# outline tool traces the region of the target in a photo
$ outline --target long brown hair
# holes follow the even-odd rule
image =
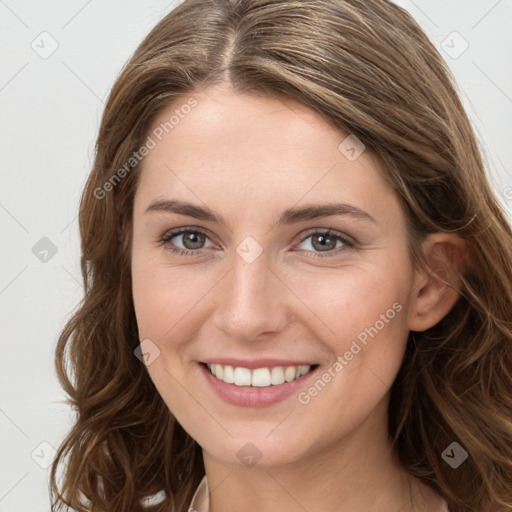
[[[151,31],[122,70],[107,101],[97,141],[95,161],[81,198],[79,219],[85,296],[59,337],[55,360],[58,376],[76,414],[75,424],[60,446],[51,473],[52,511],[66,505],[77,511],[127,512],[145,510],[142,499],[160,492],[164,499],[150,510],[185,512],[204,471],[200,447],[179,425],[156,390],[145,367],[133,353],[140,343],[131,294],[130,260],[132,207],[140,164],[125,165],[145,142],[154,117],[178,98],[216,83],[227,82],[238,92],[272,96],[284,94],[319,112],[330,124],[358,137],[380,160],[384,176],[400,200],[408,222],[411,257],[416,268],[425,264],[419,243],[430,232],[451,232],[465,238],[471,259],[461,276],[460,298],[447,316],[429,331],[411,333],[402,366],[392,388],[389,415],[389,434],[404,468],[445,497],[452,512],[512,510],[512,232],[499,203],[490,189],[474,133],[457,95],[450,72],[422,30],[405,10],[385,0],[240,0],[185,0]],[[468,459],[456,469],[448,465],[442,454],[454,441],[468,453]],[[57,484],[57,468],[63,463],[62,481]]]

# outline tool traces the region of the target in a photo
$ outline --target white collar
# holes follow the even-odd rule
[[[199,484],[192,498],[191,503],[189,507],[188,512],[209,512],[209,490],[207,480],[205,475]]]

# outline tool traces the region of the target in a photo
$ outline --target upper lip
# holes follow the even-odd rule
[[[201,361],[206,364],[212,364],[229,365],[235,367],[243,367],[248,369],[252,369],[270,367],[268,368],[279,366],[285,367],[292,366],[299,366],[308,365],[313,366],[315,363],[308,361],[277,359],[266,358],[246,360],[235,358],[213,358]]]

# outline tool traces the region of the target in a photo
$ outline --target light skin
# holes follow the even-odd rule
[[[413,269],[407,248],[406,219],[392,190],[383,179],[378,162],[367,149],[353,162],[337,147],[348,134],[335,129],[318,114],[290,99],[240,95],[223,85],[182,96],[156,118],[155,128],[193,95],[198,105],[145,157],[134,201],[132,259],[133,298],[141,340],[150,339],[161,353],[148,367],[149,374],[171,412],[202,448],[209,488],[211,512],[258,511],[275,512],[366,511],[371,512],[446,511],[438,494],[403,471],[392,452],[387,433],[387,408],[390,388],[399,369],[410,330],[422,331],[437,323],[452,308],[459,295],[445,281],[458,284],[451,269],[463,252],[462,242],[452,235],[432,234],[422,243],[431,267],[441,273],[442,280],[430,272]],[[272,406],[256,409],[228,404],[210,390],[198,362],[215,357],[230,356],[248,359],[263,357],[313,361],[326,371],[349,347],[358,334],[376,323],[397,302],[403,307],[307,405],[299,402],[296,394]],[[365,212],[369,217],[347,213],[281,225],[274,223],[285,209],[333,202],[348,204]],[[185,201],[213,210],[225,220],[223,224],[166,211],[146,211],[150,204],[167,199]],[[235,249],[249,236],[260,245],[262,253],[249,264]],[[256,465],[247,468],[236,455],[250,441],[262,454]],[[322,252],[315,229],[344,236],[353,246],[338,241]],[[163,244],[158,241],[170,230],[192,227],[205,243],[179,235]],[[171,248],[190,250],[194,255],[182,255],[171,252]]]

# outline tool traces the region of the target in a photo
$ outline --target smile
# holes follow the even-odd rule
[[[293,381],[308,373],[314,365],[286,366],[265,367],[252,369],[253,370],[243,367],[234,367],[230,365],[212,364],[206,364],[207,367],[212,375],[223,382],[240,386],[265,387],[279,385]]]
[[[198,362],[202,377],[210,390],[219,398],[226,403],[240,407],[261,408],[276,404],[299,393],[301,389],[311,381],[320,370],[320,364],[306,364],[308,361],[291,361],[284,359],[275,359],[271,358],[255,360],[245,360],[234,358],[219,358],[214,360]]]

